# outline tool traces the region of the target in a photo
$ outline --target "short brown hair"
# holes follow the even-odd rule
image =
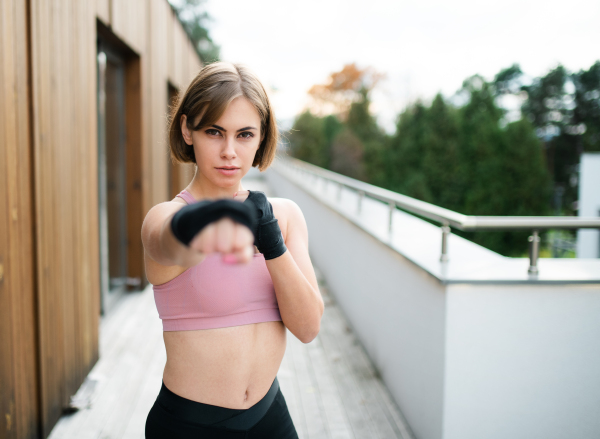
[[[262,171],[268,168],[274,160],[278,139],[278,132],[276,122],[268,96],[261,82],[248,68],[241,65],[223,62],[217,62],[204,66],[191,83],[185,93],[172,108],[169,121],[169,144],[171,157],[174,162],[183,163],[196,163],[193,146],[186,143],[183,138],[181,128],[181,116],[185,114],[187,118],[187,125],[190,130],[197,130],[215,123],[234,99],[241,96],[245,97],[257,110],[261,120],[260,132],[262,140],[252,165]],[[200,114],[201,118],[196,126],[192,125]]]

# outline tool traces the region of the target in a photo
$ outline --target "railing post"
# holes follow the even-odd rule
[[[530,244],[529,249],[530,265],[528,269],[528,273],[532,275],[537,275],[539,272],[537,265],[539,254],[539,248],[540,238],[537,230],[533,230],[533,235],[529,236],[528,240]]]
[[[389,233],[391,237],[392,230],[392,226],[393,214],[396,207],[396,206],[394,202],[389,202]]]
[[[442,227],[441,226],[442,234],[442,245],[440,261],[442,262],[446,262],[449,260],[448,253],[448,238],[451,232],[451,230],[448,224],[449,223],[444,223]]]
[[[357,210],[357,214],[360,215],[362,208],[362,201],[364,197],[365,194],[364,191],[358,191],[358,201]]]

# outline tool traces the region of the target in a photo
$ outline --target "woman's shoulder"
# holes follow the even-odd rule
[[[292,200],[284,198],[274,197],[268,197],[269,201],[273,207],[274,213],[277,218],[277,211],[283,215],[287,217],[296,215],[301,212],[300,207]]]
[[[295,201],[289,199],[274,197],[269,197],[268,199],[273,207],[273,212],[282,227],[282,233],[285,226],[285,231],[284,236],[287,236],[287,231],[298,226],[305,229],[306,225],[304,216],[301,209]]]

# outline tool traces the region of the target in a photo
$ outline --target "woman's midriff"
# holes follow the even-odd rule
[[[197,402],[235,409],[247,409],[263,398],[272,384],[279,369],[286,347],[286,329],[282,321],[274,321],[238,326],[203,330],[163,332],[167,355],[163,378],[166,387],[178,395]]]

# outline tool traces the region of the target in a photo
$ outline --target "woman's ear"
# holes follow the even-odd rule
[[[191,145],[189,146],[193,145],[192,137],[191,132],[188,127],[187,124],[187,116],[184,114],[182,114],[180,119],[181,129],[182,135],[186,144]]]

